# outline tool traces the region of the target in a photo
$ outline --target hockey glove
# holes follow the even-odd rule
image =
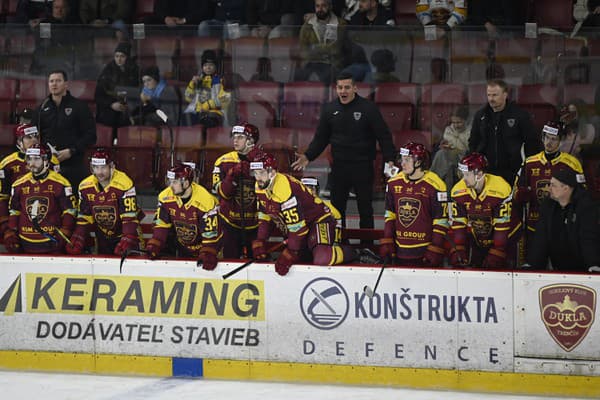
[[[67,243],[65,246],[66,253],[70,255],[79,255],[83,253],[83,250],[85,246],[85,238],[78,234],[79,233],[75,233],[70,237],[71,243]]]
[[[427,266],[435,266],[437,267],[442,266],[443,260],[445,254],[445,250],[443,248],[430,244],[427,248],[423,256],[423,264]]]
[[[528,187],[518,187],[515,193],[514,198],[517,203],[527,203],[532,201],[535,200],[535,196],[533,191]]]
[[[467,266],[467,255],[465,247],[462,245],[457,245],[451,249],[450,254],[450,259],[449,261],[451,266],[456,267]]]
[[[59,229],[55,231],[55,236],[57,240],[56,245],[56,249],[60,250],[61,251],[65,251],[66,246],[68,243],[67,238],[70,238],[72,235],[72,231],[65,228],[59,228]],[[84,242],[85,244],[85,239]],[[82,248],[83,250],[83,245]]]
[[[241,161],[235,165],[231,170],[231,173],[234,178],[245,177],[249,177],[250,175],[250,171],[249,162],[247,161]]]
[[[264,240],[257,239],[252,242],[252,248],[254,259],[259,260],[264,260],[268,258],[268,252],[267,254],[266,244]]]
[[[218,262],[217,257],[217,253],[215,249],[207,246],[201,248],[200,254],[200,258],[202,261],[202,268],[205,270],[214,270],[216,267]]]
[[[149,259],[154,260],[158,258],[161,250],[162,248],[162,244],[159,240],[152,238],[150,239],[149,239],[146,245],[146,252]]]
[[[299,261],[299,253],[296,251],[290,250],[286,248],[279,256],[275,263],[275,269],[278,274],[282,276],[286,275],[288,273],[291,266]]]
[[[595,273],[600,273],[600,266],[592,266],[588,268],[588,272]]]
[[[506,265],[506,253],[502,250],[494,248],[491,248],[488,252],[483,264],[483,267],[493,269],[504,268]]]
[[[379,253],[381,257],[385,259],[387,257],[389,257],[393,259],[395,256],[395,243],[393,238],[381,238],[380,241]]]
[[[21,253],[22,251],[20,240],[18,236],[16,231],[12,229],[8,229],[4,232],[3,241],[4,239],[4,244],[6,248],[9,253]]]
[[[137,249],[139,245],[139,241],[138,238],[132,235],[122,235],[122,236],[113,253],[118,256],[122,256],[130,250]]]

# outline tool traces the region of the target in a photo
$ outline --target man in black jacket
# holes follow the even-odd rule
[[[487,84],[487,95],[488,103],[475,114],[469,140],[469,152],[476,152],[484,154],[487,158],[489,163],[489,173],[502,176],[509,184],[513,183],[516,175],[525,157],[531,156],[542,149],[540,140],[534,129],[530,114],[512,102],[508,102],[508,86],[503,80],[490,80]]]
[[[553,270],[572,272],[600,272],[600,218],[598,205],[581,185],[585,181],[582,175],[569,168],[562,168],[554,170],[550,183],[550,197],[543,202],[540,208],[540,214],[527,262],[535,269],[545,269],[549,258]]]
[[[68,90],[67,72],[58,70],[50,72],[48,78],[49,96],[45,99],[37,110],[37,114],[33,121],[38,123],[38,129],[41,133],[42,141],[51,145],[57,150],[57,157],[61,166],[61,174],[68,179],[72,186],[77,188],[81,180],[90,174],[84,159],[84,153],[87,147],[96,143],[96,128],[93,116],[87,104],[80,100],[73,97]]]
[[[292,166],[296,170],[302,170],[311,161],[317,158],[330,143],[333,160],[331,175],[331,202],[342,214],[344,221],[347,202],[351,188],[355,190],[360,218],[360,228],[374,228],[372,203],[374,174],[373,161],[375,157],[377,141],[382,151],[384,161],[392,165],[396,153],[390,132],[377,106],[372,102],[355,94],[357,89],[351,73],[341,72],[336,79],[336,91],[339,98],[322,106],[318,128],[314,137],[304,154],[300,154]]]

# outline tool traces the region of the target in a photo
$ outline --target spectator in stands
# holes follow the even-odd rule
[[[168,170],[167,175],[168,187],[158,195],[158,205],[151,239],[147,241],[146,249],[149,259],[157,259],[164,249],[180,257],[191,257],[201,260],[203,269],[210,270],[216,269],[217,264],[217,255],[220,250],[222,234],[218,214],[218,204],[216,198],[203,187],[193,181],[194,171],[190,166],[183,164],[177,164]],[[174,238],[174,244],[173,248],[168,248],[168,238],[171,234]]]
[[[48,79],[49,95],[38,108],[34,120],[38,122],[41,134],[42,140],[54,146],[58,160],[61,164],[61,173],[74,187],[78,187],[80,182],[86,175],[86,164],[83,159],[86,148],[96,143],[96,128],[94,118],[87,103],[72,96],[68,90],[68,80],[66,72],[58,70],[50,72]]]
[[[267,37],[271,38],[291,35],[291,30],[287,27],[294,24],[294,17],[292,11],[292,0],[247,0],[246,5],[246,21],[249,27],[251,36],[258,37]]]
[[[168,119],[172,125],[178,125],[179,121],[179,97],[174,87],[170,86],[164,78],[161,78],[159,69],[155,66],[149,66],[141,72],[143,87],[140,96],[140,100],[141,104],[132,111],[131,116],[131,121],[133,125],[143,125],[156,126],[162,123],[156,113],[158,109],[162,110],[167,115]]]
[[[130,125],[129,116],[129,108],[127,104],[127,92],[120,91],[118,87],[134,87],[138,85],[139,79],[139,67],[130,59],[130,44],[121,42],[115,48],[113,60],[105,66],[100,75],[97,82],[95,94],[96,110],[96,121],[105,125],[115,127]]]
[[[351,73],[353,77],[355,82],[363,82],[368,83],[372,82],[371,66],[369,63],[364,50],[363,47],[355,43],[351,43],[351,57],[349,61],[349,65],[344,68],[342,72],[347,72]]]
[[[375,83],[400,82],[400,79],[393,74],[395,70],[395,65],[396,59],[392,51],[387,49],[378,49],[373,52],[371,56],[371,62],[375,68],[375,72],[373,74],[373,80]]]
[[[531,245],[530,240],[539,217],[540,205],[549,194],[550,181],[553,171],[559,168],[572,169],[575,173],[583,174],[581,163],[574,157],[567,153],[560,151],[560,146],[566,136],[566,130],[560,122],[548,121],[542,129],[542,139],[544,150],[527,158],[521,173],[517,178],[515,191],[513,196],[515,204],[521,207],[525,206],[525,240],[527,245]]]
[[[257,64],[256,73],[252,75],[250,81],[255,81],[274,82],[274,78],[271,74],[272,71],[270,58],[266,57],[259,57],[257,60]]]
[[[213,17],[214,9],[214,1],[210,0],[155,0],[154,5],[154,15],[145,18],[144,23],[152,25],[165,25],[171,28],[185,26],[196,26],[203,21]]]
[[[246,20],[246,0],[233,0],[225,1],[209,0],[214,9],[214,13],[210,19],[206,18],[198,25],[198,36],[205,37],[205,36],[222,37],[225,39],[232,39],[249,36],[248,26]]]
[[[315,9],[314,0],[297,0],[293,2],[294,23],[300,26],[305,23],[311,18],[315,15]],[[332,0],[332,10],[334,14],[339,16],[343,15],[344,11],[346,7],[346,0]],[[358,2],[354,2],[353,7],[354,12],[358,11]],[[348,0],[349,3],[355,0]]]
[[[15,143],[17,150],[3,158],[0,162],[0,238],[8,227],[9,212],[8,207],[12,184],[28,172],[26,160],[26,153],[27,149],[39,143],[39,133],[37,128],[33,125],[29,123],[21,123],[14,128]],[[60,172],[59,161],[54,155],[51,160],[54,171]]]
[[[69,4],[67,0],[54,0],[52,4],[52,14],[41,22],[51,24],[51,38],[40,38],[39,25],[35,31],[36,45],[33,55],[30,70],[31,73],[40,75],[45,74],[52,70],[61,69],[68,71],[75,71],[77,61],[86,59],[90,54],[80,32],[74,33],[75,25],[81,24],[79,18],[70,14]]]
[[[293,170],[303,170],[310,162],[318,157],[330,143],[333,159],[331,177],[333,182],[331,186],[331,198],[333,205],[345,216],[347,202],[351,188],[355,190],[360,218],[360,228],[372,229],[374,225],[372,204],[374,173],[373,162],[375,158],[376,142],[378,142],[385,162],[392,166],[395,156],[395,150],[390,131],[376,105],[372,102],[357,95],[356,85],[351,74],[345,73],[337,76],[336,87],[338,98],[322,107],[318,126],[313,139],[304,154],[299,154],[297,160],[292,164]]]
[[[128,0],[81,0],[79,8],[80,19],[83,24],[87,24],[97,28],[101,28],[110,27],[116,30],[116,37],[121,40],[127,38],[127,26],[131,21],[133,14],[134,3]]]
[[[9,227],[4,233],[4,244],[10,253],[64,253],[65,245],[74,228],[77,203],[77,199],[69,182],[60,174],[51,169],[52,152],[49,146],[45,144],[34,144],[26,150],[26,160],[29,172],[15,182],[12,186],[9,207]]]
[[[141,242],[141,231],[139,227],[139,216],[143,214],[137,204],[136,193],[133,181],[123,172],[116,169],[111,154],[106,149],[98,148],[92,154],[90,160],[90,169],[92,174],[82,181],[78,189],[80,199],[77,217],[77,226],[66,247],[66,253],[74,255],[82,254],[90,233],[94,231],[97,244],[97,253],[103,255],[123,255],[130,250],[138,250]]]
[[[448,65],[448,61],[444,58],[439,57],[435,57],[430,60],[431,79],[430,83],[447,83],[448,79],[448,72],[449,68]]]
[[[580,109],[585,111],[588,107],[582,100],[576,99],[571,101],[564,107],[560,111],[560,121],[564,124],[567,134],[565,140],[561,141],[560,151],[570,154],[579,159],[581,158],[580,154],[582,145],[590,144],[594,142],[596,134],[594,126],[586,115],[581,115]]]
[[[523,2],[519,0],[498,0],[496,1],[467,1],[467,13],[468,17],[464,25],[471,27],[479,26],[484,27],[490,37],[494,38],[498,37],[498,26],[504,26],[509,27],[522,25],[525,21],[521,11]]]
[[[52,14],[52,1],[19,0],[17,4],[16,14],[14,23],[28,23],[32,29],[36,28],[42,20],[44,20]]]
[[[456,167],[459,160],[466,155],[468,148],[468,144],[471,128],[468,122],[469,111],[467,106],[456,107],[450,116],[450,124],[445,128],[442,139],[439,145],[439,149],[435,155],[431,167],[431,171],[436,173],[446,184],[449,189],[456,183],[458,177]]]
[[[464,177],[451,189],[453,215],[452,224],[453,239],[451,243],[450,262],[451,266],[463,266],[468,265],[492,269],[501,268],[511,268],[516,265],[517,257],[517,243],[519,238],[520,219],[512,214],[511,187],[503,178],[486,172],[488,166],[486,157],[479,153],[471,153],[461,159],[458,166]]]
[[[228,106],[230,101],[230,94],[225,92],[221,76],[217,74],[218,66],[218,62],[216,54],[213,50],[205,50],[201,57],[201,70],[198,75],[193,76],[185,90],[184,95],[185,100],[188,104],[184,111],[185,117],[185,123],[190,126],[196,124],[201,124],[207,127],[213,127],[222,125],[223,121],[224,113]]]
[[[549,187],[550,195],[541,205],[539,218],[528,257],[528,262],[533,268],[543,270],[547,269],[549,260],[553,270],[568,272],[600,272],[600,218],[598,205],[581,185],[581,175],[569,168],[557,169],[553,172]]]
[[[590,27],[600,27],[600,0],[587,0],[587,7],[588,13],[582,23],[581,27],[585,28]]]
[[[385,217],[384,234],[380,242],[380,254],[384,259],[389,258],[400,265],[429,266],[442,266],[445,253],[445,241],[444,237],[448,232],[447,203],[448,196],[446,185],[436,174],[428,170],[430,157],[429,152],[424,145],[419,143],[410,142],[401,148],[398,156],[402,169],[400,173],[390,179],[387,184],[385,198]]]
[[[280,275],[286,275],[292,265],[302,262],[304,253],[311,253],[313,265],[333,265],[347,263],[356,258],[356,254],[351,247],[339,244],[336,240],[337,222],[331,211],[321,199],[315,196],[297,180],[290,176],[277,171],[277,162],[272,154],[259,152],[253,157],[250,167],[256,181],[255,189],[258,206],[258,228],[257,239],[253,241],[252,246],[254,258],[260,260],[264,260],[270,257],[266,244],[274,227],[278,228],[284,236],[285,247],[275,262],[275,270]]]
[[[296,80],[302,81],[311,80],[313,73],[321,81],[328,85],[344,66],[344,55],[351,54],[345,28],[346,22],[331,12],[331,0],[315,0],[315,14],[301,27],[299,40],[301,56],[304,65],[296,70]]]
[[[213,171],[213,191],[219,196],[220,214],[222,222],[223,238],[223,258],[237,258],[251,256],[252,252],[249,245],[256,237],[258,223],[257,218],[257,205],[254,191],[255,179],[250,173],[250,163],[257,150],[257,144],[260,136],[258,127],[248,123],[243,123],[232,128],[231,135],[233,146],[233,151],[225,153],[216,160]]]
[[[508,100],[508,87],[505,81],[499,80],[489,80],[486,87],[488,103],[474,115],[469,141],[469,151],[481,153],[485,155],[489,161],[489,165],[487,169],[489,173],[502,176],[508,182],[513,182],[517,172],[524,161],[524,157],[530,156],[542,149],[539,137],[534,130],[531,115],[513,102]]]
[[[358,0],[358,11],[350,19],[349,25],[364,26],[394,26],[395,24],[394,16],[392,12],[381,5],[378,0]]]
[[[439,38],[446,31],[448,31],[463,23],[467,14],[467,10],[465,0],[418,0],[416,6],[416,14],[423,26],[432,25],[436,26],[440,31]]]

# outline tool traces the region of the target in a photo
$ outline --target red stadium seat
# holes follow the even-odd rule
[[[464,90],[464,86],[459,84],[430,84],[422,86],[421,103],[419,108],[420,124],[420,129],[433,132],[433,140],[436,142],[440,140],[444,129],[448,124],[450,115],[457,106],[465,104],[466,100]]]
[[[486,34],[485,36],[479,35],[473,32],[468,32],[468,37],[466,35],[459,37],[453,35],[453,39],[450,43],[450,50],[451,72],[452,82],[459,82],[464,83],[481,81],[483,83],[486,79],[486,68],[489,61],[490,49],[490,42]]]
[[[6,79],[2,78],[4,79],[0,79],[0,124],[9,124],[11,117],[15,111],[15,104],[17,92],[17,79]]]
[[[9,154],[16,150],[15,144],[14,134],[14,130],[17,125],[11,124],[0,124],[0,160]]]
[[[117,146],[115,146],[115,161],[118,167],[129,175],[133,180],[137,189],[158,189],[157,173],[158,169],[157,160],[157,148],[158,138],[157,130],[152,127],[134,126],[118,128],[117,133]]]
[[[231,57],[231,72],[235,74],[239,74],[245,81],[249,81],[257,69],[258,58],[266,56],[266,44],[264,38],[248,37],[243,37],[238,39],[230,39],[224,41],[224,49],[226,54]]]
[[[442,39],[436,40],[426,40],[418,38],[414,40],[413,47],[412,68],[411,66],[410,82],[419,83],[424,83],[431,82],[432,80],[431,62],[433,58],[448,60],[446,45],[446,41]]]
[[[95,100],[96,80],[69,80],[68,83],[68,88],[71,94],[75,97],[86,102],[89,106],[93,114],[95,114],[96,108]]]
[[[173,134],[174,146],[173,161],[190,161],[198,164],[200,157],[200,152],[203,142],[203,133],[204,127],[201,125],[186,127],[176,127],[172,129]],[[159,168],[157,178],[159,184],[166,175],[166,171],[171,165],[171,141],[170,134],[168,129],[162,129],[161,134],[161,140],[158,157],[159,159]]]
[[[281,126],[291,128],[317,128],[321,106],[324,103],[326,96],[325,88],[323,84],[316,82],[293,82],[284,84],[283,93],[281,121]]]
[[[19,35],[15,34],[8,37],[7,45],[8,55],[7,66],[10,71],[21,73],[29,73],[29,72],[33,57],[33,53],[35,49],[35,39],[33,35]]]
[[[17,97],[16,109],[20,110],[25,107],[29,107],[35,109],[43,102],[48,92],[47,80],[43,78],[38,79],[19,79],[19,90]]]
[[[237,120],[241,122],[244,121],[251,123],[257,126],[262,130],[263,127],[275,127],[278,120],[279,114],[279,109],[280,87],[278,83],[270,82],[248,82],[238,84],[237,99]]]
[[[288,83],[292,80],[295,69],[299,62],[299,43],[297,37],[283,37],[268,40],[268,56],[271,62],[271,74],[276,82]]]
[[[100,147],[109,148],[113,146],[113,127],[97,123],[96,126],[96,134],[97,138],[94,147]]]
[[[409,129],[412,127],[418,96],[418,89],[417,85],[409,83],[380,83],[376,88],[374,99],[382,114],[385,121],[390,129]]]
[[[495,49],[495,60],[502,68],[504,72],[506,80],[513,81],[520,81],[518,83],[522,83],[524,79],[531,74],[531,64],[537,55],[537,41],[533,39],[521,38],[503,38],[496,40]]]
[[[204,50],[210,49],[214,50],[218,55],[221,48],[221,42],[219,38],[209,37],[182,37],[180,41],[180,48],[179,57],[177,61],[178,69],[178,79],[187,82],[195,75],[199,74],[201,63],[201,56]]]
[[[296,131],[292,129],[288,128],[269,128],[260,128],[260,136],[259,145],[268,144],[286,146],[292,148],[297,148],[297,144]]]
[[[535,84],[530,85],[523,85],[517,89],[517,103],[523,108],[531,113],[535,129],[540,132],[543,126],[547,121],[554,120],[557,116],[557,112],[556,107],[559,103],[558,89],[554,86]]]
[[[137,22],[142,22],[145,17],[150,16],[154,14],[154,0],[136,0],[135,3],[136,4],[134,16],[134,20]]]
[[[398,149],[403,146],[409,142],[422,143],[430,152],[432,149],[432,132],[428,131],[414,130],[401,130],[392,132],[392,135],[394,143]]]
[[[586,103],[593,106],[595,102],[595,98],[598,86],[595,84],[570,84],[563,87],[563,99],[562,103],[564,104],[575,99],[581,99]]]
[[[573,1],[557,0],[535,0],[535,22],[541,27],[548,27],[567,32],[570,32],[573,28],[574,24],[573,15]]]
[[[173,62],[179,48],[179,39],[175,36],[149,36],[144,39],[137,41],[138,45],[138,50],[137,54],[140,67],[144,68],[155,65],[159,67],[161,75],[167,79],[170,79],[174,77],[175,68],[173,66]]]

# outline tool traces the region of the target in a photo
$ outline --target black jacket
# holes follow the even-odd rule
[[[469,139],[469,152],[481,152],[487,157],[489,164],[488,173],[502,176],[509,184],[513,183],[517,172],[522,164],[521,147],[525,143],[525,157],[530,156],[540,151],[542,147],[540,140],[534,129],[530,114],[512,102],[507,102],[506,107],[498,113],[494,113],[489,104],[485,106],[475,114]]]
[[[370,161],[375,159],[377,141],[382,151],[384,161],[391,161],[395,159],[396,152],[389,129],[375,103],[361,97],[357,94],[351,103],[345,105],[340,103],[339,99],[323,105],[320,115],[320,120],[314,137],[305,153],[306,157],[311,161],[317,158],[327,146],[331,144],[333,160],[346,161]]]
[[[59,150],[70,148],[74,153],[70,159],[64,161],[61,165],[71,166],[82,165],[83,156],[86,148],[96,143],[96,128],[93,116],[87,104],[81,100],[74,98],[67,90],[67,94],[63,97],[59,106],[57,107],[50,94],[44,101],[37,110],[37,114],[34,118],[34,122],[39,122],[42,140],[51,144]]]
[[[541,204],[540,215],[529,251],[528,262],[537,269],[545,269],[548,259],[550,259],[555,270],[577,272],[586,272],[590,266],[600,266],[600,218],[598,205],[591,197],[588,192],[581,188],[577,188],[573,193],[572,201],[563,209],[558,202],[548,198]]]
[[[128,59],[123,70],[112,61],[105,66],[98,79],[95,93],[96,111],[96,121],[105,125],[118,127],[130,125],[128,113],[115,112],[111,107],[112,103],[119,101],[116,91],[116,87],[139,87],[139,67]]]

